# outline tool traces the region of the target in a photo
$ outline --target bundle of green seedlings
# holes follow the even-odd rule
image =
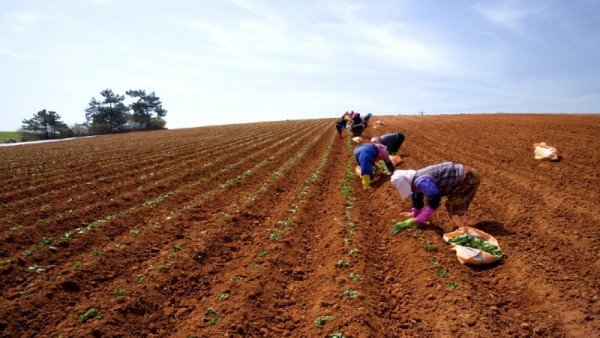
[[[402,231],[411,228],[414,222],[414,218],[410,218],[404,221],[399,221],[393,220],[394,224],[391,230],[392,234],[397,234]]]
[[[486,252],[492,255],[497,258],[501,258],[504,256],[504,252],[496,246],[481,238],[472,235],[468,233],[463,233],[451,239],[450,238],[449,242],[454,243],[458,245],[469,247],[481,250]]]

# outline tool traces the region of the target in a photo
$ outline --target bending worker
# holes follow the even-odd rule
[[[449,216],[457,227],[467,226],[467,210],[480,184],[480,175],[472,168],[462,164],[450,162],[445,162],[416,170],[396,170],[391,178],[391,182],[397,189],[403,199],[410,195],[412,199],[412,211],[408,213],[402,213],[402,215],[412,217],[404,222],[413,223],[425,223],[439,206],[443,196],[447,196],[446,207]],[[424,198],[427,198],[427,204],[424,203]]]
[[[378,137],[374,137],[371,139],[371,143],[383,144],[387,147],[389,154],[394,155],[396,154],[403,143],[405,138],[404,135],[398,132],[392,132],[394,133],[389,133]]]
[[[373,173],[373,168],[376,162],[382,160],[384,161],[388,169],[393,173],[395,169],[387,151],[385,146],[378,144],[366,144],[357,146],[354,150],[354,156],[361,169],[361,175],[363,187],[366,189],[370,188],[370,184]]]
[[[351,123],[350,127],[353,137],[356,137],[361,136],[363,132],[366,127],[363,121],[363,119],[358,112],[354,112],[351,116]]]
[[[349,112],[345,112],[342,116],[341,119],[336,122],[336,129],[338,134],[338,138],[341,139],[342,139],[342,134],[344,127],[345,129],[347,124],[350,120],[351,122],[350,114]]]

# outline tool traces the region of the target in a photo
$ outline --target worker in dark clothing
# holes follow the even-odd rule
[[[342,133],[344,128],[346,128],[346,126],[351,120],[350,114],[347,110],[342,116],[341,119],[336,122],[336,129],[338,134],[338,138],[341,139],[342,139]]]
[[[374,137],[371,139],[371,143],[382,144],[386,146],[388,151],[390,155],[395,155],[398,151],[405,139],[404,135],[398,132],[391,133],[385,134],[378,137]]]
[[[359,115],[361,114],[356,112],[351,115],[351,130],[353,137],[356,137],[361,136],[363,132],[366,127],[363,121],[363,118]]]
[[[395,169],[393,164],[385,147],[380,144],[366,144],[357,146],[354,150],[354,154],[356,161],[360,167],[360,171],[363,187],[366,189],[370,188],[370,184],[373,173],[374,173],[373,168],[376,162],[381,160],[384,161],[389,171],[393,173]]]
[[[367,113],[367,114],[363,119],[364,129],[366,129],[367,128],[371,117],[372,117],[372,113]]]

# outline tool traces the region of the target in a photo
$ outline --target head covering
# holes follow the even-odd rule
[[[367,115],[369,117],[373,116],[371,115],[373,114],[369,112]]]
[[[407,197],[411,194],[411,184],[416,172],[415,170],[395,170],[391,178],[391,182],[398,191],[403,199]]]
[[[374,137],[369,141],[372,143],[381,143],[381,141],[380,137]]]

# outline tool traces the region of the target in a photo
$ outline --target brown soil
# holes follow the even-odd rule
[[[400,212],[410,210],[410,200],[402,200],[386,176],[380,176],[366,192],[354,174],[351,137],[337,140],[333,119],[256,123],[118,135],[0,148],[0,337],[52,336],[171,337],[326,337],[339,332],[345,337],[449,336],[558,337],[600,337],[600,207],[600,155],[600,115],[495,115],[417,116],[374,116],[386,124],[365,130],[366,138],[396,130],[406,135],[400,168],[415,169],[445,161],[461,162],[477,169],[484,178],[470,209],[470,224],[496,237],[507,256],[498,263],[482,267],[461,265],[441,235],[453,228],[443,209],[435,213],[428,224],[393,235],[390,231]],[[556,162],[534,160],[532,143],[543,141],[557,148],[562,159]],[[100,314],[85,321],[83,314],[92,308]]]

